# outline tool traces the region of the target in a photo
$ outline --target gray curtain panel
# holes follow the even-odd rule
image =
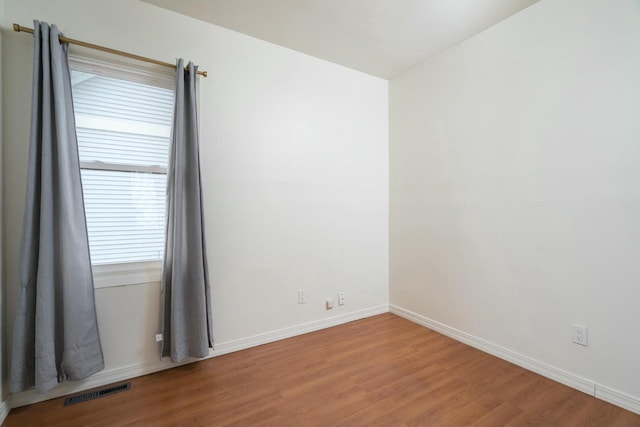
[[[161,356],[169,356],[176,363],[188,357],[201,358],[207,356],[213,345],[210,287],[208,277],[204,229],[204,218],[201,185],[196,94],[197,67],[190,62],[185,73],[183,59],[177,61],[174,118],[167,182],[167,210],[166,239],[162,279],[163,317],[163,339]]]
[[[34,55],[31,129],[26,202],[19,272],[20,292],[14,326],[10,379],[10,392],[19,392],[35,385],[36,391],[42,393],[51,389],[64,380],[80,380],[102,370],[104,366],[97,321],[92,273],[85,216],[67,51],[69,46],[60,43],[58,27],[34,21]]]

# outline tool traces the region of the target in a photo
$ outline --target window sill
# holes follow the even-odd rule
[[[94,288],[101,288],[123,286],[150,283],[156,283],[161,281],[162,265],[162,261],[149,261],[147,262],[124,263],[99,265],[93,265]]]

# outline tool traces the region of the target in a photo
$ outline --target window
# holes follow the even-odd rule
[[[72,61],[72,86],[88,234],[96,287],[158,281],[164,247],[166,180],[168,155],[173,111],[173,93],[170,76],[151,76],[145,73],[123,71],[97,64]]]

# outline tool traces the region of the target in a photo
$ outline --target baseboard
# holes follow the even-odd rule
[[[7,400],[0,402],[0,425],[2,425],[2,424],[8,415],[10,411],[11,408],[8,401]]]
[[[104,370],[84,380],[64,382],[45,394],[39,394],[32,390],[11,394],[9,397],[10,408],[15,408],[32,404],[76,393],[93,388],[98,387],[152,373],[178,366],[172,363],[167,359],[161,360],[149,361],[118,368],[108,370]],[[190,360],[184,363],[191,363]]]
[[[352,321],[361,319],[388,312],[390,307],[386,304],[349,313],[334,316],[324,319],[314,321],[265,333],[241,339],[230,341],[216,345],[212,355],[216,356],[249,348],[283,339],[339,325]]]
[[[621,407],[637,414],[640,414],[640,398],[634,397],[602,385],[596,383],[595,390],[595,397],[612,404]]]
[[[617,391],[598,384],[592,381],[509,349],[467,333],[447,325],[395,305],[390,304],[389,311],[394,314],[421,325],[500,358],[590,395],[636,413],[640,414],[640,399]]]
[[[64,382],[53,390],[43,395],[39,394],[32,390],[10,395],[8,401],[3,402],[0,411],[4,409],[8,413],[9,409],[27,405],[83,391],[89,389],[157,372],[184,364],[196,362],[200,359],[192,359],[180,364],[171,363],[169,359],[145,362],[100,372],[82,381]],[[210,352],[209,358],[238,351],[319,330],[384,313],[389,311],[388,304],[373,307],[301,324],[241,339],[216,344],[215,349]]]

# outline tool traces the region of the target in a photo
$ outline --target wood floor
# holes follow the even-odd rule
[[[64,408],[62,398],[12,410],[4,426],[67,426],[80,425],[103,426],[162,426],[166,425],[199,426],[473,426],[640,426],[640,416],[601,401],[465,345],[391,314],[385,314],[309,334],[187,365],[132,380],[131,390]]]

